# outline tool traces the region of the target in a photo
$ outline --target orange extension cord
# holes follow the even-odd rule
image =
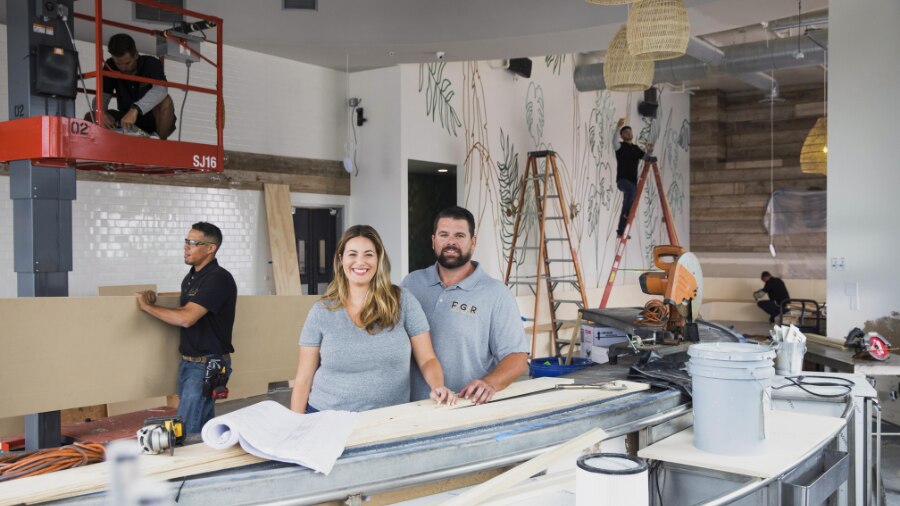
[[[104,461],[105,448],[102,444],[94,443],[77,443],[58,448],[41,450],[25,454],[0,457],[0,482],[47,473]]]
[[[669,306],[659,300],[654,299],[647,302],[639,318],[633,322],[635,325],[648,326],[662,326],[668,321],[669,313]]]

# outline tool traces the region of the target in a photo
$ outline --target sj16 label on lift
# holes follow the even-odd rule
[[[217,169],[217,157],[209,155],[193,155],[193,167],[200,169]]]

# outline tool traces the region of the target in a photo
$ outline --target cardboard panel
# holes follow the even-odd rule
[[[137,284],[135,285],[120,285],[98,286],[98,296],[132,296],[136,293],[142,291],[151,290],[155,292],[157,291],[157,284]]]
[[[20,298],[0,299],[0,362],[0,418],[55,410],[157,397],[175,393],[178,362],[178,328],[164,323],[140,311],[133,296],[54,298]],[[286,380],[294,376],[297,361],[299,333],[308,310],[319,297],[313,296],[239,296],[233,340],[236,352],[233,358],[234,373],[229,384],[233,399],[265,392],[269,382]],[[162,297],[159,304],[174,306],[177,302],[176,297]]]

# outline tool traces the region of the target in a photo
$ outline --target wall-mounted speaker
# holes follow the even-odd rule
[[[644,91],[644,100],[638,103],[638,112],[642,117],[656,118],[658,106],[657,89],[652,87]]]
[[[525,78],[530,78],[531,73],[532,69],[532,61],[528,58],[514,58],[509,60],[509,65],[507,70]]]

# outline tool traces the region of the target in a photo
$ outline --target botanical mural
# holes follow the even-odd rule
[[[536,246],[538,234],[531,184],[526,186],[524,198],[522,181],[530,150],[554,150],[573,238],[588,289],[600,287],[606,282],[616,246],[615,229],[623,198],[616,186],[616,162],[613,146],[618,118],[626,117],[641,145],[654,141],[664,187],[658,188],[652,179],[645,185],[622,266],[633,269],[650,268],[652,246],[668,242],[659,201],[660,190],[667,196],[681,244],[688,247],[689,179],[689,96],[677,93],[659,92],[658,118],[644,118],[636,112],[640,94],[615,93],[607,91],[577,92],[573,82],[575,59],[572,55],[552,55],[544,58],[545,65],[535,65],[529,79],[489,67],[485,62],[439,63],[418,65],[419,92],[410,114],[411,150],[422,160],[422,153],[439,149],[453,157],[466,172],[459,201],[476,215],[479,236],[476,257],[491,274],[502,279],[509,259],[516,214],[524,211],[513,262],[513,274],[527,275],[535,272],[536,250],[518,246]],[[568,255],[561,242],[551,246],[550,256]],[[561,231],[547,224],[547,236],[560,237]],[[620,276],[627,283],[636,282],[636,274]],[[544,158],[538,158],[538,172],[544,173]],[[557,275],[573,274],[570,268]]]

